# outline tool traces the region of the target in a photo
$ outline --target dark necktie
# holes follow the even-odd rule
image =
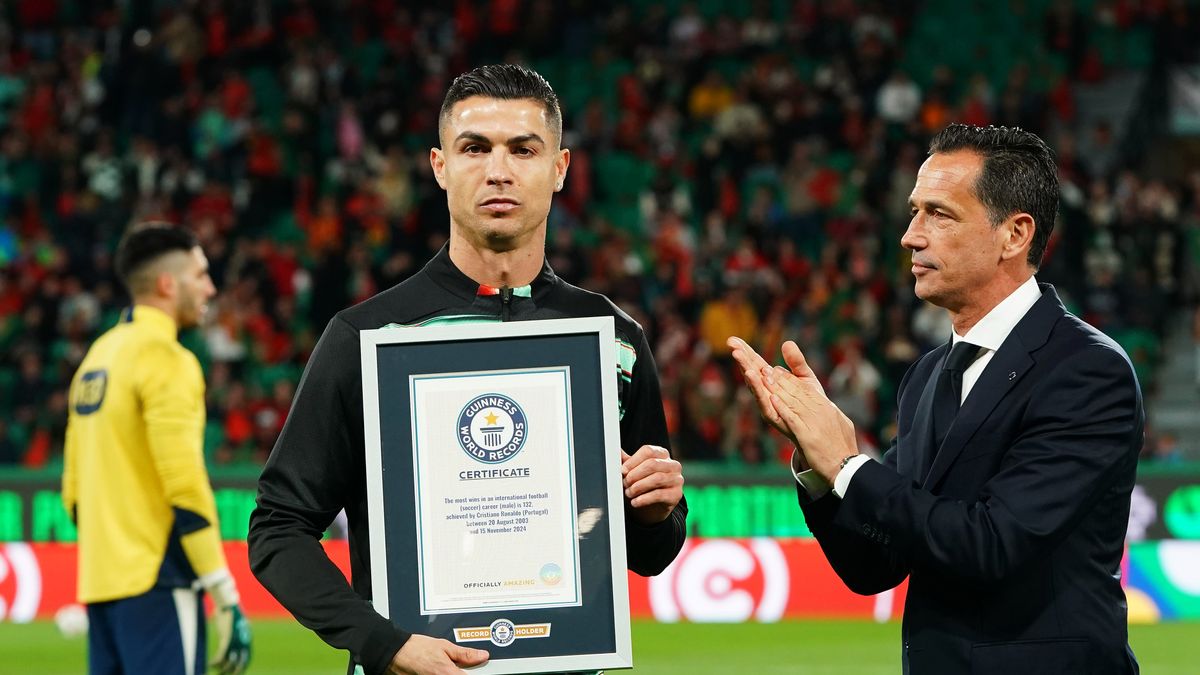
[[[928,472],[934,456],[940,448],[958,412],[962,398],[962,379],[964,370],[976,359],[980,352],[979,346],[964,341],[960,341],[954,345],[945,361],[936,383],[933,406],[934,444],[927,463],[923,470],[922,475]]]

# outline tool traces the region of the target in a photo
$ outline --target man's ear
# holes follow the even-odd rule
[[[1004,224],[1006,239],[1001,254],[1003,261],[1016,257],[1025,258],[1031,246],[1036,227],[1034,219],[1030,214],[1022,212],[1011,216]]]
[[[564,185],[571,157],[569,149],[564,148],[559,151],[559,155],[555,163],[556,179],[555,192],[561,191]]]
[[[178,293],[178,281],[175,275],[168,270],[164,269],[156,272],[154,283],[156,295],[166,298],[172,298]]]
[[[434,176],[438,184],[444,190],[446,189],[445,174],[445,157],[442,149],[433,146],[430,150],[429,159]]]

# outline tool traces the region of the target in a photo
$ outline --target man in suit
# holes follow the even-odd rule
[[[899,386],[898,435],[880,462],[858,454],[853,425],[830,401],[794,341],[781,346],[786,367],[771,367],[740,338],[729,342],[765,417],[797,443],[792,465],[805,518],[835,571],[854,592],[873,595],[910,578],[902,632],[904,673],[1048,674],[1137,674],[1138,665],[1127,643],[1127,608],[1120,582],[1120,566],[1144,418],[1141,393],[1128,357],[1114,341],[1066,311],[1053,288],[1034,279],[1054,222],[1059,194],[1053,152],[1036,136],[1020,129],[953,125],[934,137],[910,198],[912,218],[900,244],[911,251],[916,296],[948,310],[955,331],[948,342],[914,363]]]

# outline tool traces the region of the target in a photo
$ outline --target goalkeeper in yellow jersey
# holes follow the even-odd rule
[[[213,596],[218,644],[213,666],[222,673],[242,673],[250,657],[250,633],[222,549],[214,499],[204,463],[202,442],[205,413],[203,373],[195,356],[177,341],[178,330],[199,324],[215,291],[204,253],[190,231],[170,224],[152,223],[131,229],[120,242],[115,260],[116,270],[134,300],[119,324],[105,333],[91,347],[71,382],[62,494],[65,506],[79,528],[78,600],[86,605],[89,622],[89,672],[93,675],[128,675],[132,673],[199,675],[204,672],[207,653],[203,594]]]

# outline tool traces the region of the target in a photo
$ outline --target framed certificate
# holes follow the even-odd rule
[[[616,345],[612,317],[415,328],[385,328],[361,332],[370,557],[374,608],[403,629],[490,651],[490,661],[472,673],[556,673],[632,667],[616,381]]]

